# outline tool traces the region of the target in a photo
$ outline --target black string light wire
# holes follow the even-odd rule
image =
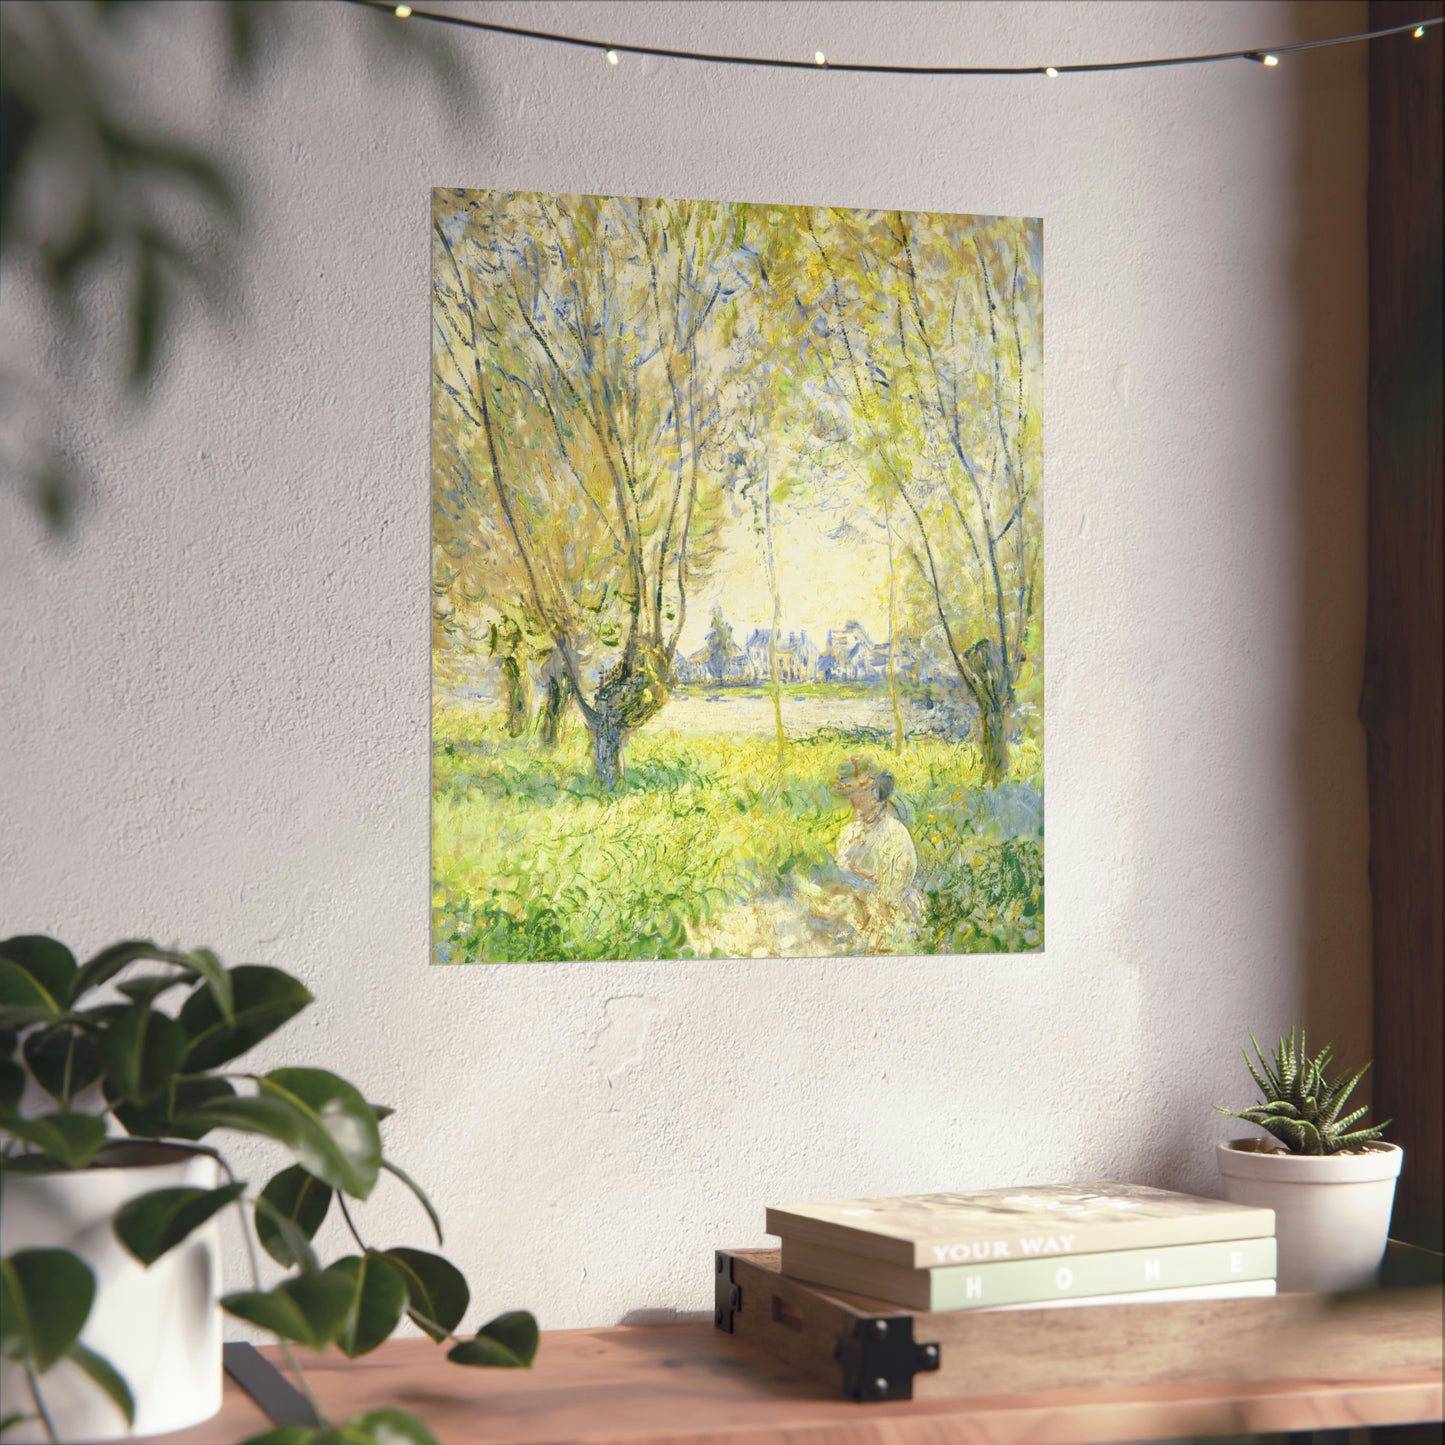
[[[349,3],[389,14],[515,38],[600,52],[614,66],[624,54],[715,65],[786,70],[826,70],[859,74],[888,74],[918,76],[1012,76],[1041,75],[1052,79],[1067,74],[1138,70],[1242,60],[1273,67],[1284,57],[1309,50],[1375,40],[1408,33],[1418,39],[1445,22],[1444,16],[1376,30],[1273,47],[1137,60],[1053,65],[991,66],[894,65],[875,63],[829,61],[821,50],[815,52],[812,60],[757,57],[605,41],[511,25],[379,0],[345,0]]]

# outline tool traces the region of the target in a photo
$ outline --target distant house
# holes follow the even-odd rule
[[[860,645],[871,649],[872,642],[860,621],[850,620],[845,627],[829,630],[827,638],[827,652],[840,659],[849,655]]]
[[[691,683],[715,684],[719,681],[713,669],[713,661],[708,647],[704,646],[691,654],[675,656],[673,664],[674,680],[680,684]],[[723,663],[723,675],[721,680],[724,685],[734,685],[751,681],[748,652],[734,643]]]
[[[901,640],[895,649],[889,642],[874,643],[861,623],[855,618],[842,627],[828,629],[826,649],[820,649],[804,631],[783,633],[779,628],[774,649],[779,680],[785,683],[807,683],[823,681],[847,681],[879,684],[886,678],[891,653],[900,672],[912,670],[918,665],[911,644]],[[752,627],[741,646],[734,643],[724,663],[722,685],[765,684],[771,679],[770,645],[774,636],[772,627]],[[687,655],[679,654],[673,662],[676,682],[716,685],[720,682],[714,671],[707,646]]]
[[[779,630],[776,653],[779,680],[787,682],[811,681],[815,678],[818,650],[808,639],[806,631],[784,635]],[[770,628],[755,628],[746,641],[746,650],[750,680],[758,682],[767,681],[771,678],[769,646],[774,631]]]

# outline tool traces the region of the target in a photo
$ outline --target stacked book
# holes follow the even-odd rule
[[[809,1283],[925,1311],[1005,1309],[1274,1295],[1276,1267],[1273,1211],[1132,1184],[1094,1183],[780,1206],[767,1210],[767,1231],[781,1238],[781,1273]]]

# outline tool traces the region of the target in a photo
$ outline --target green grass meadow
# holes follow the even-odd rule
[[[980,762],[972,747],[929,737],[909,738],[901,755],[891,752],[888,738],[865,729],[831,730],[789,743],[781,770],[775,741],[759,737],[679,736],[653,724],[629,739],[624,783],[611,795],[596,785],[586,731],[575,721],[558,749],[545,753],[531,738],[509,739],[491,707],[438,703],[433,717],[433,942],[438,962],[462,962],[687,958],[719,955],[704,944],[708,922],[730,907],[787,894],[791,875],[825,867],[848,810],[830,790],[842,758],[864,753],[895,773],[897,800],[917,846],[927,915],[914,946],[919,953],[1033,951],[1043,944],[1043,837],[1000,837],[979,804]],[[1015,748],[1011,779],[1042,789],[1040,747],[1027,741]]]

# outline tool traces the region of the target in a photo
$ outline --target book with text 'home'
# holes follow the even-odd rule
[[[1112,1180],[1056,1186],[1032,1186],[957,1194],[930,1194],[881,1199],[860,1199],[770,1207],[766,1214],[766,1231],[782,1238],[811,1243],[917,1269],[1197,1243],[1274,1236],[1274,1211]]]
[[[1132,1304],[1140,1304],[1273,1297],[1278,1292],[1275,1278],[1190,1287],[1182,1287],[1097,1296],[1073,1296],[1005,1305],[987,1306],[981,1313],[1003,1313],[1030,1310]]]
[[[804,1281],[903,1305],[922,1311],[954,1311],[1274,1280],[1276,1269],[1276,1241],[1273,1236],[1055,1257],[1010,1260],[974,1265],[953,1265],[919,1270],[784,1237],[781,1253],[781,1273]]]

